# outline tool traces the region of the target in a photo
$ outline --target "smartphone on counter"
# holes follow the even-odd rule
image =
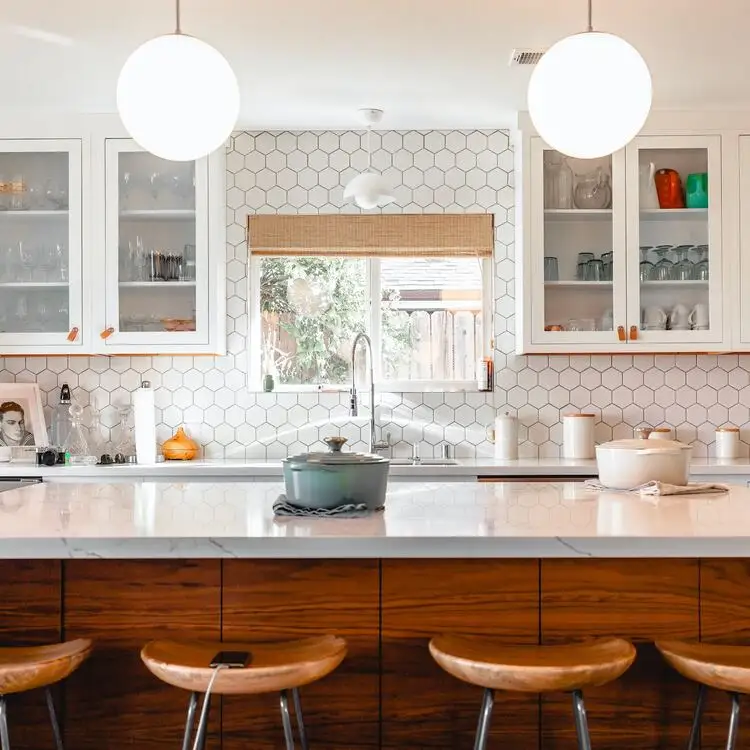
[[[210,663],[210,667],[214,668],[220,665],[224,665],[230,668],[243,668],[247,666],[251,663],[252,659],[251,653],[246,651],[220,651],[215,654]]]

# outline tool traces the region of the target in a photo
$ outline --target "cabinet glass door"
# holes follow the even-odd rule
[[[50,351],[73,349],[82,344],[82,272],[81,268],[82,190],[81,142],[77,140],[36,140],[22,141],[0,140],[0,339],[3,351],[28,350],[38,346]]]
[[[627,148],[628,191],[628,315],[630,343],[699,344],[722,341],[721,184],[721,136],[638,137]]]
[[[125,346],[202,344],[208,342],[207,185],[207,159],[194,162],[170,162],[143,151],[132,141],[127,139],[107,140],[106,189],[106,273],[107,279],[106,328],[100,335],[107,345]]]
[[[617,346],[622,340],[617,328],[624,326],[625,306],[624,282],[626,262],[624,252],[624,163],[622,153],[600,159],[586,160],[567,158],[549,148],[538,138],[532,138],[531,199],[531,280],[533,341],[541,344]]]

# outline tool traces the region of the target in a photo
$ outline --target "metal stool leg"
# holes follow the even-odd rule
[[[688,744],[688,750],[696,750],[698,744],[700,732],[700,728],[706,689],[706,685],[700,685],[699,687]]]
[[[579,750],[591,750],[591,744],[583,695],[581,691],[577,690],[572,693],[573,700],[574,716]]]
[[[10,750],[7,720],[7,704],[4,696],[0,694],[0,748],[3,750]]]
[[[309,750],[304,723],[299,692],[298,688],[294,688],[292,691],[295,713],[296,714],[299,731],[300,742],[302,750]]]
[[[197,705],[198,697],[198,693],[191,692],[188,707],[183,741],[182,750],[190,750],[190,743]]]
[[[196,740],[194,746],[199,750],[204,750],[206,743],[208,718],[210,710],[210,703],[211,699],[210,695],[206,695],[204,698],[200,719],[197,730]]]
[[[57,750],[63,750],[63,743],[55,708],[53,698],[50,687],[46,687],[45,690],[48,709],[56,747]]]
[[[475,741],[474,750],[485,750],[487,743],[494,701],[494,691],[490,689],[485,689],[482,702]]]
[[[288,702],[288,690],[283,690],[280,694],[280,707],[286,746],[286,750],[295,750],[294,741],[292,722]]]
[[[730,693],[732,703],[728,735],[727,744],[726,746],[727,750],[733,750],[735,743],[739,725],[739,715],[740,711],[739,694],[735,693]]]

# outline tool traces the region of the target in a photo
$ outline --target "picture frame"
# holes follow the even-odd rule
[[[31,446],[43,447],[47,445],[48,439],[40,388],[36,383],[0,383],[0,447]]]

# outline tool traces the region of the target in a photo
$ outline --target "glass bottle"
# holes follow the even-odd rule
[[[119,422],[112,450],[116,458],[119,455],[124,458],[135,455],[135,443],[133,430],[133,426],[131,420],[133,410],[131,404],[123,404],[116,407],[119,417]]]
[[[67,440],[63,448],[70,455],[70,464],[97,464],[97,458],[90,453],[88,437],[86,428],[83,424],[83,407],[78,404],[73,403],[69,408],[72,422],[71,430]]]

